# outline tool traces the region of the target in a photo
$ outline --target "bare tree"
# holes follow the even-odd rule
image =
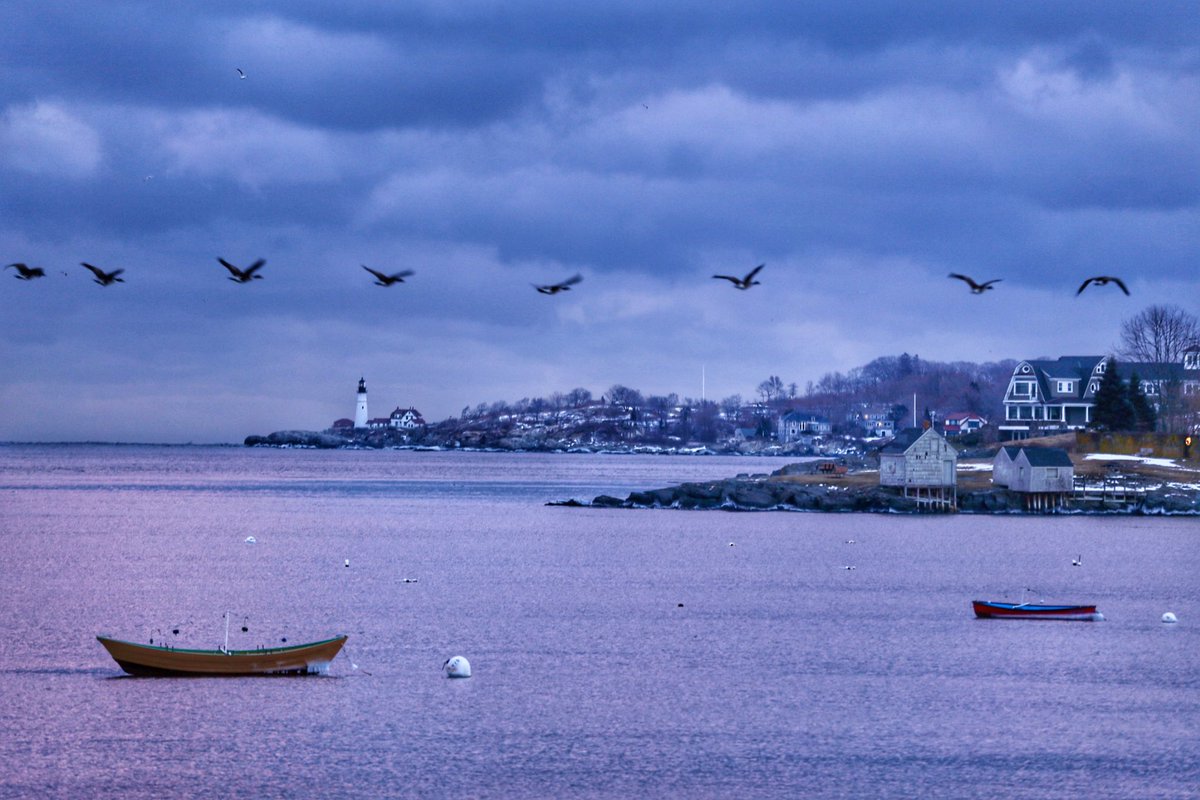
[[[1186,355],[1200,350],[1200,323],[1194,315],[1174,305],[1152,305],[1122,323],[1120,353],[1129,361],[1159,363],[1181,363]],[[1165,380],[1160,384],[1157,405],[1158,423],[1165,432],[1176,433],[1187,429],[1188,421],[1187,398],[1183,396],[1181,381]]]
[[[1200,348],[1200,323],[1194,315],[1177,306],[1169,305],[1152,305],[1122,323],[1119,353],[1124,360],[1132,362],[1175,363],[1181,362],[1185,354]]]

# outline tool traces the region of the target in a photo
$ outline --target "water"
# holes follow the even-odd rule
[[[620,797],[1200,798],[1200,551],[1194,519],[930,517],[568,509],[543,503],[776,468],[783,461],[766,459],[81,446],[0,447],[0,626],[0,797]],[[221,643],[225,609],[232,611],[232,647],[350,634],[347,654],[316,678],[142,679],[124,677],[93,637],[104,632],[136,640],[162,636],[205,648]],[[1049,600],[1095,601],[1109,619],[1101,623],[982,621],[971,618],[970,599],[1018,597],[1025,586]],[[456,653],[471,659],[474,678],[447,681],[440,664]],[[1167,609],[1180,615],[1174,627],[1158,622]]]

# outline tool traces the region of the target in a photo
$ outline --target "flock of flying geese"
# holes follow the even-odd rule
[[[266,263],[266,259],[259,259],[244,270],[218,256],[217,261],[230,272],[229,280],[244,284],[264,277],[258,272]],[[743,277],[727,275],[712,275],[714,279],[728,280],[738,290],[746,290],[761,283],[756,277],[766,264],[759,264]],[[361,265],[363,269],[375,278],[374,286],[389,287],[415,274],[411,269],[389,274]],[[85,262],[80,263],[93,274],[95,283],[104,286],[124,282],[122,268],[108,272]],[[552,295],[566,291],[583,280],[579,273],[561,282],[541,285],[533,284],[536,291],[542,294]],[[1077,289],[1076,297],[1090,285],[1102,286],[1113,282],[1127,297],[1131,292],[1120,278],[1112,276],[1094,276],[1086,279]],[[980,283],[968,276],[952,272],[948,277],[966,282],[973,294],[981,294],[994,288],[1002,279],[994,279]],[[40,267],[32,267],[20,262],[7,265],[5,269],[16,269],[16,279],[28,281],[45,276],[45,270]]]
[[[243,284],[264,278],[258,271],[266,264],[266,259],[259,259],[244,270],[218,256],[217,261],[230,273],[229,280]],[[109,286],[115,283],[124,283],[124,268],[107,271],[82,261],[80,265],[92,273],[94,282],[102,286]],[[766,264],[759,264],[742,277],[717,274],[712,278],[729,281],[735,289],[746,290],[761,283],[756,277]],[[411,269],[389,274],[361,265],[374,279],[374,286],[391,287],[416,273]],[[583,280],[582,275],[577,274],[561,282],[541,285],[532,284],[538,293],[552,295],[567,291]],[[952,272],[948,277],[966,282],[973,294],[981,294],[992,289],[1002,279],[994,279],[980,283],[968,276]],[[1099,287],[1113,282],[1128,296],[1130,292],[1122,279],[1112,276],[1095,276],[1086,279],[1076,291],[1077,296],[1093,283]],[[16,269],[16,279],[27,281],[46,276],[42,267],[32,267],[20,262],[7,265],[5,269]],[[241,68],[235,68],[239,79],[245,80],[247,76]]]

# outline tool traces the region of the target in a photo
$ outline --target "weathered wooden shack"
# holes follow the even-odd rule
[[[992,481],[993,485],[1007,487],[1011,480],[1013,460],[1022,448],[1018,446],[1007,445],[1000,448],[993,459]]]
[[[951,509],[957,506],[956,484],[957,451],[934,429],[910,428],[900,431],[891,442],[880,450],[880,485],[902,487],[905,497],[915,498],[919,505]]]

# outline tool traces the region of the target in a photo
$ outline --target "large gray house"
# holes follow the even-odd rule
[[[1021,439],[1082,429],[1091,423],[1096,393],[1107,369],[1108,359],[1103,356],[1064,356],[1054,360],[1022,360],[1015,368],[1004,398],[1005,416],[999,427],[1004,439]],[[1127,383],[1135,372],[1138,376],[1143,392],[1159,412],[1164,389],[1176,385],[1184,396],[1200,393],[1200,352],[1187,353],[1179,363],[1135,363],[1117,362],[1118,376]]]

